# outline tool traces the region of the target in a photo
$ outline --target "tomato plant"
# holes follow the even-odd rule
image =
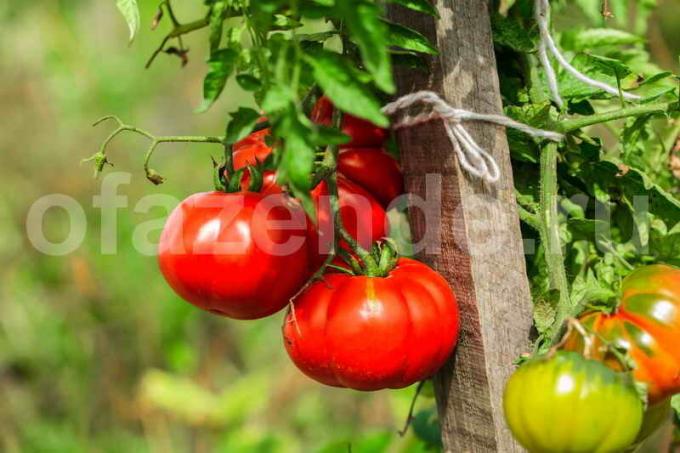
[[[170,285],[181,297],[204,310],[238,319],[253,319],[271,315],[284,307],[309,276],[304,214],[298,205],[282,195],[267,196],[257,193],[236,193],[210,192],[194,194],[183,201],[170,215],[163,230],[159,245],[159,263],[161,271]],[[285,228],[276,225],[278,221],[291,223]]]
[[[586,359],[574,352],[557,352],[554,356],[536,358],[522,365],[511,377],[505,389],[503,404],[508,425],[519,442],[531,453],[572,452],[620,452],[633,443],[642,425],[643,405],[630,378],[625,374],[615,372],[596,361]]]
[[[664,265],[654,265],[640,268],[627,277],[622,284],[620,301],[614,313],[593,312],[583,315],[580,321],[586,329],[594,334],[592,351],[593,357],[598,357],[614,368],[621,369],[620,361],[601,343],[606,342],[627,353],[634,363],[634,378],[646,385],[650,402],[655,403],[667,398],[680,391],[680,269]],[[581,335],[573,333],[565,345],[565,349],[583,351],[585,346]]]
[[[326,274],[325,280],[313,284],[294,302],[294,310],[289,311],[283,326],[284,344],[292,360],[305,374],[324,384],[363,390],[375,390],[387,388],[401,388],[428,377],[440,368],[455,347],[459,328],[459,314],[454,293],[442,277],[424,264],[402,257],[385,275],[375,277],[340,274]]]

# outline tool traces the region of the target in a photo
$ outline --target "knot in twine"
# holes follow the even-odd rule
[[[447,134],[451,142],[461,167],[468,173],[475,177],[491,183],[496,183],[500,177],[500,172],[497,162],[491,154],[475,142],[462,123],[466,121],[482,121],[516,129],[533,137],[542,138],[558,142],[565,138],[561,133],[534,128],[514,120],[504,115],[488,114],[482,114],[452,107],[436,93],[431,91],[419,91],[404,96],[384,106],[381,111],[390,117],[401,111],[409,110],[414,106],[419,105],[424,107],[419,113],[404,113],[391,127],[396,130],[439,119],[443,120]]]

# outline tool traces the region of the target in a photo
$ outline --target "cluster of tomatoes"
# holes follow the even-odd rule
[[[159,242],[159,265],[168,283],[185,300],[210,312],[238,319],[261,319],[289,306],[283,327],[284,344],[292,360],[305,374],[324,384],[366,390],[404,387],[430,376],[442,365],[455,347],[459,329],[458,310],[454,293],[444,278],[426,265],[411,259],[398,257],[388,242],[378,242],[388,235],[387,207],[403,192],[403,179],[397,162],[384,148],[388,131],[346,114],[341,121],[341,129],[351,140],[340,148],[337,165],[339,214],[345,229],[362,248],[369,250],[375,266],[362,272],[338,262],[317,281],[308,282],[325,262],[334,245],[334,223],[327,184],[323,180],[310,192],[315,208],[315,221],[308,219],[299,203],[277,184],[275,172],[261,166],[273,152],[267,141],[269,130],[265,128],[253,133],[233,147],[232,160],[233,172],[249,172],[233,192],[219,191],[194,194],[183,201],[169,216]],[[317,124],[330,125],[333,111],[331,102],[322,96],[309,116]],[[252,190],[251,179],[262,178],[257,191]]]
[[[657,429],[668,417],[670,397],[680,392],[680,269],[665,265],[653,265],[638,269],[624,280],[620,302],[614,313],[587,312],[576,321],[557,348],[545,356],[529,360],[512,375],[505,388],[504,407],[508,425],[519,442],[531,452],[617,452],[632,449]],[[647,404],[642,402],[646,393]]]

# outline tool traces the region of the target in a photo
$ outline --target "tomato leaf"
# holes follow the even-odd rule
[[[129,28],[129,42],[132,43],[140,27],[140,14],[137,0],[116,0],[116,6],[126,21]]]
[[[433,46],[427,38],[418,32],[410,28],[397,24],[391,22],[385,21],[389,30],[388,41],[389,45],[412,51],[433,55],[437,55],[438,53],[437,49]]]
[[[255,110],[250,108],[241,107],[235,112],[231,113],[232,120],[228,124],[226,131],[225,142],[228,144],[233,144],[246,137],[257,123],[260,117],[260,113]]]
[[[344,19],[352,40],[356,43],[360,51],[363,62],[367,70],[371,75],[377,87],[388,93],[393,93],[396,89],[392,76],[392,71],[388,48],[388,28],[381,19],[380,7],[364,0],[343,0],[336,4]]]
[[[389,121],[381,111],[379,102],[367,87],[358,81],[348,60],[336,53],[324,50],[306,58],[307,63],[312,67],[315,79],[319,85],[336,106],[342,110],[355,116],[371,121],[377,125],[384,127],[389,126]]]
[[[430,1],[426,0],[390,0],[391,3],[398,4],[412,10],[420,12],[425,13],[438,18],[439,14],[436,8]]]
[[[203,101],[196,111],[200,113],[209,109],[222,92],[226,84],[229,77],[234,70],[239,56],[237,51],[233,49],[222,49],[212,53],[208,62],[209,70],[205,77],[203,85]]]

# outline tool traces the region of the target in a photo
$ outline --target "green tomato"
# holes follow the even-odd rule
[[[622,451],[634,442],[642,424],[644,406],[629,376],[612,370],[599,362],[586,359],[574,352],[558,352],[552,356],[534,359],[521,366],[510,378],[505,388],[504,407],[506,420],[515,438],[531,453],[571,452],[576,453],[602,453]]]

